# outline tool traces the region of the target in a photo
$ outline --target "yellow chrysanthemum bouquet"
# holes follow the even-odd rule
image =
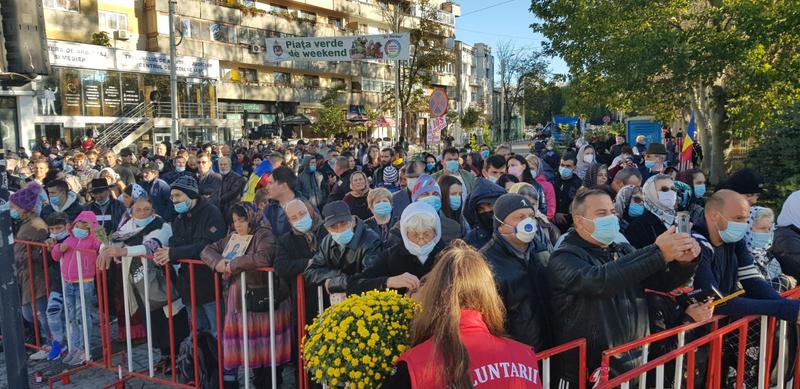
[[[312,380],[332,386],[344,386],[350,388],[375,388],[388,376],[401,353],[408,348],[410,323],[419,306],[415,301],[394,291],[371,291],[357,295],[353,295],[342,302],[328,308],[307,327],[307,333],[302,342],[302,353],[306,368]]]

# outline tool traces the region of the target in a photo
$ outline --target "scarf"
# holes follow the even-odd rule
[[[757,267],[761,270],[762,274],[768,281],[778,277],[783,273],[779,263],[769,253],[772,243],[762,248],[757,248],[753,247],[754,234],[753,225],[759,218],[766,208],[758,206],[753,206],[750,210],[750,214],[747,223],[749,227],[744,239],[748,250],[751,254]]]
[[[794,191],[787,199],[784,203],[781,211],[777,219],[778,226],[794,226],[800,229],[800,191]]]
[[[637,186],[631,185],[627,185],[620,189],[615,199],[615,207],[616,215],[621,218],[624,218],[627,214],[632,197],[636,194],[641,192],[641,188]]]
[[[669,176],[658,174],[649,178],[646,182],[643,188],[644,198],[644,205],[647,210],[659,218],[664,224],[668,228],[674,224],[675,218],[677,213],[675,209],[666,207],[661,204],[658,197],[658,190],[656,187],[656,181],[663,179],[671,179]]]

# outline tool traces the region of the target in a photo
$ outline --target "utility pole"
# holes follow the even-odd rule
[[[395,60],[395,86],[394,90],[395,110],[395,133],[393,139],[400,136],[402,125],[401,114],[402,116],[400,101],[400,88],[401,76],[400,67],[401,65],[399,60]],[[400,2],[396,2],[394,5],[394,27],[395,33],[400,33]]]
[[[170,62],[170,86],[171,108],[171,140],[173,143],[180,140],[179,134],[178,115],[178,101],[177,96],[178,90],[177,86],[176,63],[176,53],[175,30],[175,0],[168,0],[169,7],[168,8],[169,12],[168,16],[169,30]]]
[[[18,388],[25,389],[29,388],[27,365],[27,356],[25,351],[21,307],[21,300],[17,283],[17,276],[14,264],[13,241],[10,212],[5,210],[0,213],[0,258],[4,258],[0,263],[0,298],[3,302],[0,311],[0,323],[2,330],[8,388]],[[2,173],[5,174],[5,168],[1,167]]]
[[[504,133],[505,117],[504,119],[505,111],[505,72],[504,74],[505,66],[505,61],[501,60],[500,64],[501,70],[500,68],[501,76],[501,90],[500,113],[500,143],[504,142]]]

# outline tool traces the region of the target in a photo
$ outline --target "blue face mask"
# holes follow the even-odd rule
[[[415,256],[427,256],[431,253],[435,246],[437,242],[435,239],[422,246],[419,246],[411,242],[404,242],[404,244],[409,253]]]
[[[133,219],[133,224],[138,228],[142,228],[146,226],[152,222],[155,218],[155,214],[150,216],[144,219]]]
[[[746,223],[735,222],[733,221],[728,221],[728,227],[724,230],[720,230],[719,233],[722,240],[726,243],[735,243],[741,241],[745,236],[748,230],[748,227]]]
[[[449,199],[450,203],[450,206],[452,210],[456,210],[460,209],[462,203],[462,199],[460,195],[450,195]]]
[[[58,242],[61,242],[68,237],[68,232],[66,229],[62,231],[62,232],[54,234],[50,234],[50,237],[54,240]]]
[[[567,179],[571,178],[573,174],[572,170],[568,168],[564,167],[560,167],[559,169],[559,173],[562,178]]]
[[[49,201],[52,206],[56,206],[56,207],[61,205],[61,198],[57,196],[51,196],[50,198],[49,196]]]
[[[607,216],[595,218],[593,221],[595,227],[595,231],[590,235],[597,241],[604,245],[608,245],[612,243],[619,232],[619,220],[616,215],[609,215]]]
[[[427,162],[429,163],[426,163],[426,170],[429,171],[433,171],[435,164],[431,162]]]
[[[331,232],[330,233],[331,238],[338,244],[343,246],[348,244],[353,239],[354,234],[352,229],[349,229],[341,233],[337,233]]]
[[[488,150],[484,150],[481,152],[481,156],[485,159],[489,157],[490,155],[490,151]]]
[[[84,229],[73,227],[72,231],[72,235],[76,238],[80,240],[87,238],[89,235],[89,231]]]
[[[182,214],[187,212],[191,209],[190,208],[191,199],[189,199],[184,202],[174,204],[174,208],[176,212]]]
[[[706,185],[704,184],[697,184],[699,185],[694,185],[694,194],[696,198],[702,198],[706,192]]]
[[[448,171],[452,173],[458,171],[459,167],[459,162],[456,160],[450,160],[445,162],[445,166]]]
[[[647,169],[652,169],[656,166],[656,162],[654,161],[647,160],[644,164]]]
[[[14,209],[10,209],[10,217],[14,220],[19,220],[21,217],[21,215]]]
[[[186,168],[184,167],[186,166],[176,166],[175,169],[176,172],[180,173],[184,172]]]
[[[419,199],[419,201],[426,203],[430,205],[438,212],[441,208],[441,198],[438,196],[428,196],[423,198]]]
[[[317,166],[315,165],[310,165],[308,166],[309,172],[313,173],[316,172],[317,168]]]
[[[386,201],[383,201],[378,203],[374,204],[374,210],[376,215],[382,216],[386,216],[390,215],[392,211],[392,207],[391,203]]]
[[[643,215],[645,210],[644,206],[642,204],[631,202],[628,212],[629,216],[634,217],[639,217]]]
[[[302,218],[292,225],[294,229],[298,231],[298,232],[305,233],[310,230],[313,224],[313,222],[310,216],[311,215],[305,214]]]
[[[773,232],[764,233],[754,232],[752,236],[751,246],[756,249],[764,249],[770,246],[773,240]]]

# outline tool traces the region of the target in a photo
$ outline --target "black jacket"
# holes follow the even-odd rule
[[[667,229],[663,222],[654,214],[648,210],[640,217],[630,219],[628,226],[624,229],[624,234],[629,243],[636,248],[641,248],[654,243],[658,236],[667,231]]]
[[[561,344],[580,338],[587,338],[587,367],[590,372],[599,367],[602,351],[647,336],[649,332],[648,310],[644,289],[670,291],[686,282],[694,273],[697,264],[684,265],[674,262],[666,264],[658,248],[654,244],[638,250],[627,244],[613,244],[605,249],[583,240],[574,230],[569,230],[561,246],[551,256],[547,270],[552,299],[553,344]],[[611,360],[612,375],[621,373],[637,365],[641,356],[640,349],[636,349]],[[567,356],[556,366],[562,368],[561,377],[577,383],[576,369],[577,363],[572,356]]]
[[[431,271],[436,262],[438,254],[445,248],[444,242],[440,239],[428,257],[424,264],[420,262],[419,258],[409,253],[403,244],[395,245],[385,250],[380,258],[374,264],[363,271],[350,277],[347,283],[347,294],[356,294],[372,290],[382,290],[387,288],[386,282],[388,278],[406,273],[406,272],[414,275],[420,279]]]
[[[392,226],[396,225],[400,220],[403,212],[407,206],[411,204],[411,191],[408,189],[404,189],[397,192],[392,195],[392,207],[391,222],[390,222]]]
[[[524,259],[517,255],[507,242],[496,233],[489,242],[480,250],[492,270],[497,287],[507,312],[506,327],[508,334],[516,340],[529,345],[539,352],[552,345],[548,320],[550,298],[546,270],[539,256],[543,254],[547,257],[547,246],[532,244]]]
[[[240,175],[232,171],[227,174],[221,175],[222,179],[222,186],[220,198],[220,209],[226,217],[230,212],[231,206],[239,202],[246,183],[244,178]]]
[[[556,194],[556,213],[570,214],[570,206],[578,190],[583,185],[582,180],[573,173],[569,180],[565,180],[559,175],[556,176],[554,187]]]
[[[293,304],[297,305],[297,279],[298,275],[302,275],[317,250],[312,250],[311,246],[304,235],[298,235],[292,230],[276,239],[276,255],[274,263],[275,274],[290,285],[290,294]],[[310,324],[317,313],[318,302],[317,289],[314,285],[309,284],[305,284],[305,292],[306,324]],[[327,230],[320,225],[317,229],[315,235],[316,243],[319,244],[327,234]],[[293,308],[292,312],[293,322],[297,323],[297,310]]]
[[[770,252],[777,258],[780,263],[784,273],[800,280],[800,228],[792,225],[777,228],[775,232],[773,245]]]
[[[198,172],[196,179],[198,183],[199,191],[205,200],[218,207],[220,206],[220,199],[222,191],[222,187],[223,183],[221,174],[211,171],[203,177]]]
[[[490,202],[493,204],[496,199],[506,193],[504,189],[498,185],[484,178],[478,178],[473,191],[467,196],[466,205],[463,210],[463,216],[472,228],[465,238],[465,242],[477,249],[481,249],[492,237],[492,225],[486,226],[482,225],[479,219],[477,209],[479,203]]]
[[[328,184],[325,175],[319,171],[312,172],[306,168],[298,175],[295,190],[296,195],[303,198],[308,199],[311,204],[321,211],[328,198]]]
[[[342,200],[346,194],[350,192],[350,177],[354,170],[349,170],[344,172],[341,177],[338,177],[336,182],[331,189],[329,197],[329,201],[335,201]]]
[[[326,280],[330,279],[329,289],[330,293],[346,293],[348,277],[362,271],[376,262],[380,255],[382,247],[380,238],[375,232],[367,228],[361,220],[356,219],[356,225],[354,229],[354,235],[351,241],[343,247],[334,241],[330,235],[325,237],[320,244],[320,249],[314,256],[304,272],[306,282],[312,285],[324,285]]]
[[[183,214],[179,214],[171,224],[173,234],[169,241],[169,251],[170,261],[174,263],[181,259],[200,259],[200,254],[206,246],[224,238],[227,232],[223,218],[218,208],[201,198],[189,212]],[[203,265],[194,265],[196,301],[197,305],[213,302],[215,298],[214,287],[213,270]],[[178,275],[178,283],[177,287],[186,305],[190,304],[190,266],[182,263]]]
[[[112,233],[117,230],[124,214],[127,211],[123,205],[118,201],[111,199],[106,206],[102,207],[95,202],[92,202],[86,205],[85,210],[91,211],[96,215],[98,223],[102,226],[107,236],[111,236]]]

